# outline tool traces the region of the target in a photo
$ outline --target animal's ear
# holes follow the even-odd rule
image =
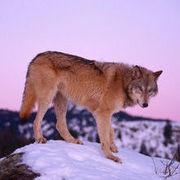
[[[161,75],[163,71],[162,70],[160,71],[154,72],[153,74],[156,80],[157,80],[160,75]]]
[[[133,67],[132,74],[132,79],[140,79],[138,78],[142,77],[142,72],[140,67],[136,65],[136,66]]]

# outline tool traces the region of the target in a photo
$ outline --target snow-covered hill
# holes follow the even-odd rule
[[[66,141],[55,141],[51,140],[44,144],[37,144],[35,143],[16,150],[13,154],[20,154],[24,153],[22,162],[17,164],[19,168],[22,164],[26,164],[31,168],[34,173],[41,175],[35,179],[40,180],[162,180],[162,176],[166,176],[162,173],[165,168],[163,164],[167,162],[167,160],[159,159],[154,157],[154,163],[151,157],[140,154],[136,152],[119,148],[119,153],[116,154],[122,159],[122,164],[117,163],[111,160],[105,158],[104,154],[100,148],[100,144],[87,142],[84,142],[84,145],[80,145],[64,142]],[[7,165],[2,172],[2,163],[6,158],[0,160],[0,172],[2,173],[6,172]],[[180,174],[176,174],[176,175],[169,178],[169,180],[180,180]],[[20,178],[22,173],[18,173],[16,176]],[[177,167],[177,161],[172,165]],[[176,169],[176,173],[180,172],[180,169]],[[14,164],[14,171],[16,172],[15,166]],[[3,177],[1,173],[0,177]],[[23,179],[26,179],[25,175]],[[164,163],[160,162],[163,161]]]

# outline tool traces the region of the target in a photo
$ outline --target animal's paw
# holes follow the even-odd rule
[[[107,158],[119,163],[122,163],[121,159],[118,157],[111,154],[112,155],[107,156]]]
[[[74,140],[70,140],[69,142],[77,144],[79,144],[83,145],[83,142],[77,139],[72,139]]]
[[[112,152],[117,153],[118,151],[118,149],[115,144],[111,144],[110,148]]]
[[[42,135],[40,138],[37,138],[35,139],[36,143],[46,143],[47,142],[46,137],[45,139]]]

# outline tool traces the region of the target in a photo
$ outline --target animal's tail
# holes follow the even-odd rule
[[[33,107],[35,103],[35,94],[33,86],[28,77],[27,77],[25,85],[25,89],[24,90],[22,103],[19,115],[22,122],[23,123],[25,123],[27,121]]]

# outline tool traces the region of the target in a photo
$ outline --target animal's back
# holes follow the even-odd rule
[[[36,79],[43,76],[44,82],[49,76],[51,70],[56,75],[52,78],[58,78],[58,90],[65,96],[69,99],[77,104],[83,105],[83,101],[85,101],[88,99],[96,99],[100,98],[103,92],[106,87],[107,82],[106,77],[106,73],[103,69],[103,63],[101,63],[76,56],[71,55],[59,52],[53,52],[49,51],[49,52],[42,53],[38,55],[34,58],[30,64],[29,69],[29,76],[35,76],[34,79]],[[39,74],[41,70],[42,73],[38,77],[33,74]]]
[[[40,64],[39,65],[50,63],[56,70],[64,71],[68,71],[68,70],[72,72],[72,71],[75,72],[81,68],[81,69],[86,70],[84,69],[93,71],[94,69],[94,73],[97,72],[100,74],[102,74],[103,73],[101,69],[96,65],[97,62],[93,60],[88,60],[84,58],[77,56],[72,55],[60,52],[52,51],[48,51],[46,52],[38,54],[31,62],[30,65]]]

